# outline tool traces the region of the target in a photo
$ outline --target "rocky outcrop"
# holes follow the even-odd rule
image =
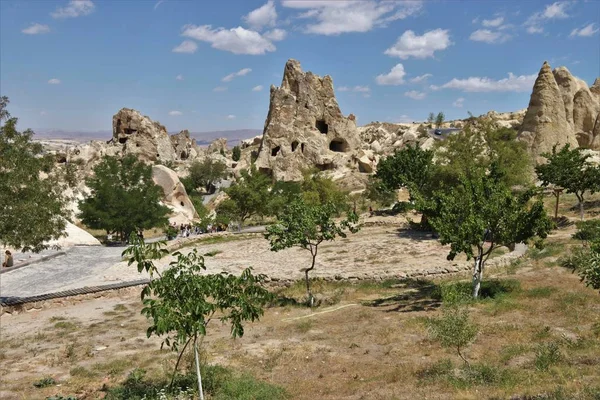
[[[151,120],[149,117],[141,115],[138,111],[132,109],[124,108],[113,116],[113,137],[110,143],[115,146],[122,146],[122,150],[124,154],[134,154],[144,161],[175,161],[177,157],[169,136],[165,127],[159,123]]]
[[[169,220],[178,224],[190,222],[199,217],[183,185],[174,171],[162,165],[156,165],[152,167],[152,175],[153,181],[163,189],[164,195],[162,202],[173,211]]]
[[[519,131],[519,138],[525,141],[533,156],[538,157],[542,153],[551,151],[554,145],[562,146],[568,144],[574,147],[580,146],[595,149],[600,149],[600,138],[597,131],[596,123],[600,115],[600,80],[597,79],[590,89],[583,80],[573,76],[566,67],[558,67],[553,72],[546,61],[541,69],[533,89],[529,106],[522,125]]]
[[[178,133],[170,136],[171,143],[177,159],[181,160],[194,159],[198,154],[196,148],[196,143],[195,139],[190,139],[190,134],[188,130],[183,130]]]
[[[554,145],[562,146],[566,144],[573,146],[578,146],[575,134],[566,116],[565,105],[561,91],[549,65],[546,61],[542,67],[535,82],[529,105],[519,133],[519,138],[527,143],[530,153],[537,158],[543,153],[551,151]],[[569,87],[563,81],[563,87]]]
[[[257,169],[273,175],[277,180],[297,180],[302,178],[302,169],[315,167],[321,170],[332,170],[351,166],[355,171],[358,167],[353,161],[352,153],[360,148],[360,140],[354,119],[348,118],[342,114],[335,97],[331,76],[320,77],[310,72],[303,72],[298,61],[290,59],[285,66],[281,87],[271,86],[269,111],[265,123],[262,140],[256,163]]]
[[[208,147],[207,152],[209,153],[213,153],[218,152],[216,153],[226,152],[228,148],[227,147],[227,142],[228,142],[226,138],[218,138],[211,142]]]

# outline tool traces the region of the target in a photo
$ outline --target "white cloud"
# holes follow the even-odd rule
[[[190,54],[195,53],[198,47],[196,43],[194,41],[188,40],[184,40],[181,44],[175,47],[172,51],[176,53],[186,53]]]
[[[227,114],[226,119],[232,120],[236,118],[236,116],[231,114],[229,115],[228,116]]]
[[[48,25],[45,25],[37,23],[34,23],[30,26],[22,30],[22,33],[32,35],[49,33],[50,29]]]
[[[287,32],[283,29],[275,29],[268,31],[263,34],[263,37],[271,41],[279,41],[284,40],[287,35]]]
[[[262,6],[252,11],[243,18],[243,19],[248,25],[254,29],[259,30],[266,26],[275,26],[277,18],[277,14],[274,2],[271,0]]]
[[[569,36],[572,37],[580,36],[581,37],[590,37],[596,34],[600,29],[596,27],[594,30],[595,24],[596,23],[591,23],[579,29],[575,29],[571,32]]]
[[[51,84],[56,85],[61,83],[61,81],[60,80],[56,78],[53,78],[48,81],[48,84]]]
[[[430,88],[433,90],[448,89],[454,89],[461,90],[465,92],[526,92],[531,91],[536,78],[538,74],[516,76],[510,72],[507,78],[496,80],[485,77],[471,77],[464,79],[459,79],[455,78],[441,86],[432,85]]]
[[[47,111],[43,110],[40,112],[40,116],[44,116],[48,114]]]
[[[456,99],[452,104],[454,107],[461,108],[463,107],[465,99],[461,97],[460,97]]]
[[[507,34],[501,32],[493,31],[486,29],[480,29],[475,31],[470,35],[469,39],[473,41],[486,42],[484,43],[495,44],[504,43],[512,37]]]
[[[263,90],[263,86],[262,85],[258,85],[254,87],[253,86],[252,91],[257,92],[261,91]]]
[[[257,55],[261,55],[267,52],[272,52],[276,50],[275,45],[266,37],[255,31],[246,29],[242,27],[233,28],[229,29],[221,28],[212,29],[211,25],[204,25],[200,26],[192,25],[185,25],[183,28],[182,36],[210,43],[213,48],[237,54]]]
[[[449,37],[449,30],[436,29],[434,30],[425,32],[422,36],[418,36],[411,30],[406,31],[400,36],[395,44],[383,53],[387,55],[404,59],[411,57],[422,59],[429,57],[433,57],[435,51],[443,50],[449,47],[452,43]]]
[[[337,35],[352,32],[367,32],[378,26],[383,26],[392,21],[403,19],[416,14],[422,9],[422,2],[417,0],[400,2],[392,1],[377,2],[373,1],[358,1],[340,0],[336,1],[300,0],[283,0],[282,5],[289,8],[307,10],[295,17],[302,19],[311,19],[315,21],[303,27],[305,33],[328,35]]]
[[[410,82],[413,83],[420,83],[426,81],[430,76],[431,78],[432,74],[428,73],[421,75],[410,79]]]
[[[404,93],[405,96],[411,98],[415,100],[422,100],[426,97],[426,93],[424,92],[420,92],[412,90],[413,91],[408,91]]]
[[[398,63],[391,69],[389,73],[385,74],[381,74],[376,77],[377,84],[382,85],[400,85],[404,83],[404,77],[406,73],[402,64]]]
[[[155,3],[154,8],[155,11],[165,0],[159,0]]]
[[[177,75],[175,79],[179,81],[183,81],[184,79],[183,75],[182,74],[178,74],[180,75]]]
[[[53,18],[57,19],[70,18],[75,18],[81,16],[85,16],[90,14],[95,11],[95,6],[92,0],[71,0],[66,7],[60,7],[50,14]]]
[[[227,91],[227,87],[221,86],[217,86],[219,87],[216,87],[211,91],[216,92],[222,92]]]
[[[500,16],[501,17],[494,18],[496,19],[488,20],[484,19],[482,22],[482,26],[490,28],[490,27],[495,28],[500,27],[503,23],[504,22],[504,18]]]
[[[233,80],[234,78],[247,75],[249,73],[253,70],[249,68],[244,68],[236,72],[230,74],[222,78],[222,82],[229,82]]]
[[[170,111],[168,114],[171,116],[180,116],[184,114],[180,111]]]
[[[543,29],[542,25],[549,20],[563,19],[571,17],[567,13],[568,8],[570,8],[573,3],[565,1],[559,1],[548,5],[547,4],[543,11],[536,12],[529,17],[525,23],[527,27],[527,32],[531,34],[542,33]]]

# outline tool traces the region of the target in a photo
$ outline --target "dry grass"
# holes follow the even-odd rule
[[[454,352],[442,348],[429,338],[424,321],[439,314],[439,301],[436,296],[436,281],[385,281],[356,283],[315,281],[312,290],[323,303],[313,310],[298,305],[306,295],[302,282],[277,292],[281,301],[268,308],[260,322],[249,324],[244,337],[235,341],[228,339],[228,327],[217,324],[210,327],[205,346],[207,360],[251,374],[261,380],[283,386],[293,399],[408,399],[428,398],[455,399],[509,398],[516,395],[554,394],[554,398],[599,398],[600,384],[600,295],[582,284],[576,275],[557,266],[553,261],[573,243],[566,232],[558,232],[550,238],[545,251],[531,251],[531,257],[511,269],[503,268],[488,272],[487,278],[518,280],[521,289],[471,304],[472,316],[481,329],[475,341],[465,352],[473,368],[465,369]],[[174,365],[176,355],[160,348],[160,340],[144,336],[147,322],[141,315],[138,294],[128,296],[91,300],[70,306],[2,318],[1,367],[2,385],[0,397],[8,399],[43,399],[47,396],[73,394],[86,399],[103,398],[102,386],[117,386],[135,368],[145,368],[150,378],[165,377]],[[33,383],[49,375],[60,385],[36,389]]]

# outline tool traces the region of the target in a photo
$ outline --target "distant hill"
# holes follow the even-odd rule
[[[215,139],[220,138],[227,138],[229,147],[238,144],[242,140],[255,137],[262,134],[262,130],[256,129],[241,129],[237,130],[210,131],[206,132],[190,132],[191,137],[195,138],[199,146],[206,146]],[[95,140],[109,141],[112,137],[112,131],[95,131],[89,132],[83,131],[44,130],[35,132],[35,139],[72,140],[83,143]],[[171,135],[179,132],[170,132]]]

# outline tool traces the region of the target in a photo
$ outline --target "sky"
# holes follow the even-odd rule
[[[400,122],[423,121],[430,112],[444,111],[447,119],[467,118],[469,112],[478,115],[491,110],[502,112],[527,108],[534,80],[544,60],[553,67],[564,66],[591,85],[600,74],[600,1],[418,1],[232,0],[210,1],[174,0],[1,0],[0,5],[0,94],[10,98],[9,112],[19,118],[19,128],[39,130],[111,131],[113,115],[123,107],[134,108],[165,125],[171,133],[185,128],[193,132],[253,128],[262,129],[268,110],[270,85],[280,86],[286,59],[299,59],[304,70],[332,77],[338,102],[344,115],[355,113],[359,126],[374,121]]]

